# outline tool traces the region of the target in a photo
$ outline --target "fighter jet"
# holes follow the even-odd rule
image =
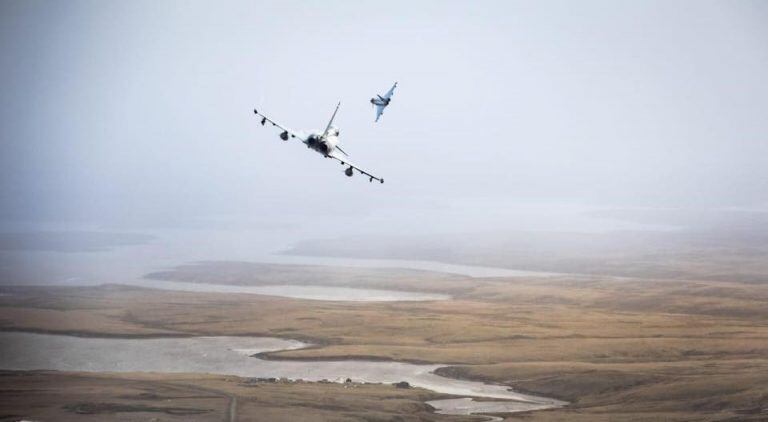
[[[339,145],[339,137],[340,131],[337,127],[333,126],[333,122],[340,106],[339,102],[334,112],[324,131],[311,131],[308,136],[303,136],[272,120],[254,109],[254,113],[261,118],[261,125],[263,126],[268,122],[282,130],[279,136],[284,141],[295,138],[301,141],[309,148],[321,154],[325,157],[334,159],[338,161],[343,165],[347,167],[344,172],[349,177],[353,176],[355,170],[369,177],[369,181],[377,180],[381,183],[384,183],[384,179],[373,175],[352,163],[348,159],[348,155]]]
[[[384,110],[389,104],[392,96],[397,85],[397,81],[391,88],[384,96],[377,95],[377,97],[371,98],[370,102],[376,107],[376,118],[375,122],[379,122],[378,121]]]

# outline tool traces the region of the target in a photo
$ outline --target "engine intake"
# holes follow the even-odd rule
[[[352,167],[349,167],[345,170],[345,174],[349,177],[353,176],[353,169]]]

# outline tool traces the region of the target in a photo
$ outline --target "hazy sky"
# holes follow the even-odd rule
[[[423,2],[333,2],[7,1],[0,2],[0,159],[0,216],[6,219],[70,219],[99,222],[176,222],[189,219],[237,216],[283,222],[379,221],[395,225],[410,219],[462,226],[494,216],[502,221],[508,210],[525,203],[577,204],[610,207],[765,207],[768,203],[768,3],[759,1]],[[337,101],[343,102],[337,119],[343,145],[356,163],[385,178],[384,185],[344,176],[341,166],[295,143],[282,143],[274,129],[261,127],[251,111],[254,107],[294,129],[323,128]],[[377,125],[368,99],[386,91],[395,80],[400,83],[390,107]]]

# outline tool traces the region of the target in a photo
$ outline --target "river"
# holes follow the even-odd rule
[[[295,380],[316,381],[326,380],[340,382],[349,378],[355,382],[390,383],[405,381],[412,385],[441,393],[463,396],[504,399],[510,401],[474,401],[467,399],[436,400],[429,403],[439,412],[453,414],[496,412],[513,412],[557,407],[566,404],[556,400],[518,393],[501,386],[442,377],[432,372],[444,364],[421,365],[406,363],[356,360],[338,361],[299,361],[265,360],[252,356],[258,353],[303,348],[309,345],[294,340],[260,337],[204,337],[136,339],[76,337],[63,335],[0,332],[0,370],[56,370],[61,371],[199,373],[265,378],[286,378]]]

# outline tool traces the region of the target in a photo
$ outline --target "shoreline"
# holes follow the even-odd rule
[[[507,387],[511,390],[526,395],[549,398],[565,404],[561,406],[555,406],[555,408],[560,408],[572,404],[573,400],[572,398],[566,398],[544,392],[539,392],[519,387],[514,387],[507,384],[502,384],[489,380],[484,377],[479,377],[475,379],[457,373],[456,369],[460,366],[472,366],[471,365],[460,365],[451,365],[441,366],[433,371],[436,375],[451,379],[475,382],[481,382],[485,384]],[[476,398],[476,401],[491,401],[495,399]]]
[[[440,395],[453,398],[469,398],[478,403],[489,402],[505,402],[534,403],[551,408],[558,408],[568,404],[556,398],[531,395],[517,390],[507,385],[447,376],[441,374],[437,371],[442,368],[450,368],[452,364],[437,363],[414,360],[399,360],[372,357],[368,359],[339,357],[331,358],[310,357],[306,358],[283,358],[268,355],[285,351],[301,350],[322,347],[316,344],[307,344],[295,338],[286,338],[274,336],[257,336],[249,335],[227,336],[191,335],[160,335],[156,334],[130,335],[111,335],[107,334],[95,335],[74,331],[66,333],[43,330],[0,330],[5,333],[37,334],[67,337],[137,340],[226,337],[257,337],[300,342],[305,347],[268,352],[263,352],[247,355],[253,358],[272,361],[338,362],[350,361],[359,362],[388,362],[438,367],[428,372],[447,380],[464,381],[503,388],[510,393],[519,393],[525,396],[531,396],[531,400],[496,397],[473,394],[458,394],[442,392],[414,384],[410,382],[410,388],[419,388]],[[27,372],[32,373],[36,371],[66,373],[118,374],[135,372],[153,374],[178,374],[179,372],[143,371],[129,371],[125,372],[115,371],[65,371],[53,369],[38,368],[30,370],[6,369],[0,369],[7,372]],[[206,375],[231,376],[244,379],[253,378],[235,374],[197,372],[192,371],[179,373]],[[323,383],[320,381],[314,381],[297,378],[287,378],[292,382]],[[363,384],[394,385],[387,382],[357,382]]]

